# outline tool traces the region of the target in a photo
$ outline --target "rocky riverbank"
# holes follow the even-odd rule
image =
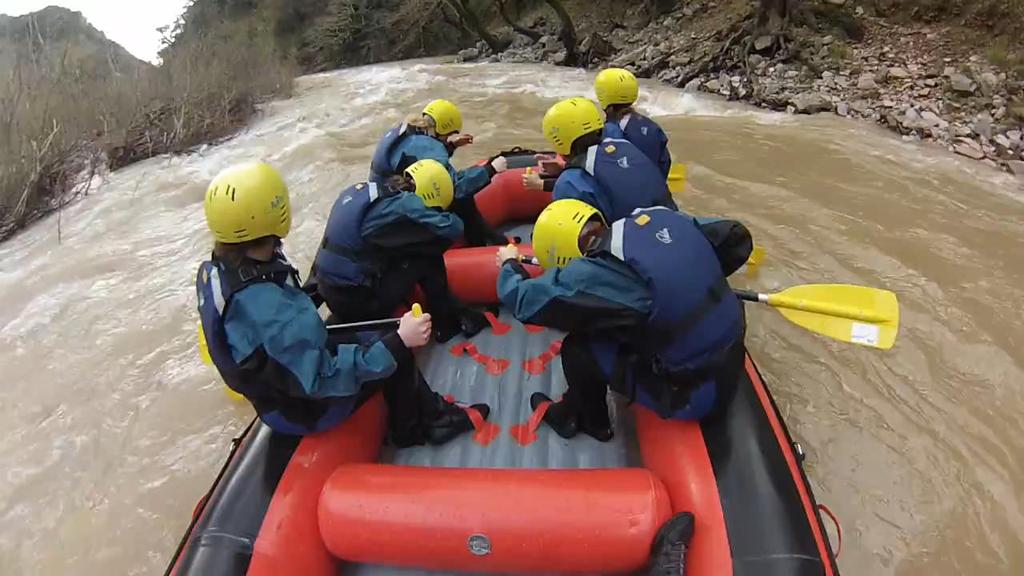
[[[831,112],[845,117],[866,119],[890,128],[909,141],[926,140],[964,156],[1024,177],[1024,83],[1012,66],[997,67],[978,36],[960,28],[935,25],[901,24],[867,14],[842,0],[825,1],[798,26],[791,26],[784,35],[758,35],[750,26],[753,16],[750,2],[682,2],[674,11],[640,29],[584,27],[580,50],[591,67],[622,66],[639,75],[696,91],[704,91],[771,109],[800,114]],[[566,55],[561,43],[552,32],[536,42],[519,35],[509,49],[499,54],[489,54],[484,44],[458,53],[461,61],[543,62],[562,64]]]

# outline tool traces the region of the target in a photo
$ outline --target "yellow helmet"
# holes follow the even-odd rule
[[[559,102],[549,108],[543,119],[542,128],[544,134],[548,141],[552,143],[557,153],[564,155],[569,154],[573,143],[581,136],[603,129],[603,118],[600,110],[591,100],[581,97],[573,97]]]
[[[570,261],[583,255],[579,246],[579,237],[586,223],[596,214],[600,216],[600,212],[594,207],[582,201],[574,199],[563,199],[552,202],[541,212],[536,221],[533,233],[533,248],[540,265],[545,268],[566,266]]]
[[[279,173],[271,166],[262,162],[249,162],[232,166],[223,170],[212,180],[206,192],[204,206],[208,226],[217,241],[228,244],[234,244],[269,236],[286,237],[290,230],[291,216],[288,188]]]
[[[636,77],[626,69],[618,68],[610,68],[601,71],[597,76],[594,84],[596,95],[602,109],[615,104],[632,104],[638,99],[639,87]]]
[[[421,113],[428,116],[434,121],[436,130],[438,135],[442,136],[461,131],[463,124],[461,112],[455,104],[447,100],[441,99],[436,99],[427,104]]]
[[[431,159],[425,159],[416,162],[407,168],[404,173],[412,178],[415,183],[415,192],[423,201],[426,206],[447,209],[454,197],[454,187],[452,179],[446,167],[438,161]]]

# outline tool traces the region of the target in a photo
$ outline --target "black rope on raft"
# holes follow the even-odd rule
[[[193,529],[202,515],[211,496],[225,474],[243,440],[249,433],[259,418],[255,416],[241,433],[232,439],[230,452],[222,467],[206,493],[202,496],[193,513],[192,518],[173,555],[163,576],[171,575],[184,549],[192,534]]]

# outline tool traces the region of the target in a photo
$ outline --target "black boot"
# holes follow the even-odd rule
[[[461,322],[453,315],[446,317],[439,317],[433,320],[434,324],[433,336],[435,341],[442,344],[447,342],[462,332]]]
[[[543,393],[538,392],[531,394],[530,401],[530,405],[532,410],[536,411],[537,407],[546,402],[552,402],[542,420],[560,436],[566,439],[570,439],[577,435],[578,430],[577,415],[569,410],[569,408],[564,401],[558,402],[553,402],[552,399]]]
[[[601,411],[589,412],[585,411],[580,419],[580,430],[600,442],[609,442],[614,436],[614,432],[605,406]]]
[[[471,338],[489,326],[491,326],[485,314],[474,309],[470,308],[464,308],[459,311],[459,321],[462,333],[467,339]]]
[[[471,419],[464,409],[457,405],[442,399],[443,404],[436,416],[425,425],[425,435],[427,443],[434,445],[445,444],[463,433],[472,431],[474,427]],[[490,407],[485,404],[475,404],[470,407],[479,412],[483,419],[487,419],[490,413]]]
[[[685,576],[685,552],[691,541],[694,530],[694,517],[692,513],[682,512],[669,519],[659,530],[652,545],[650,560],[647,576]]]

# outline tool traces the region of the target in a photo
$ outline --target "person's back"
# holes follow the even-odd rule
[[[609,222],[629,216],[635,209],[659,206],[676,209],[664,178],[647,156],[628,140],[606,138],[580,151],[572,157],[554,185],[553,199],[578,199],[597,207]]]
[[[668,137],[662,128],[652,119],[639,113],[633,107],[639,95],[639,84],[634,75],[627,70],[619,68],[610,68],[600,71],[595,80],[595,90],[598,101],[606,116],[605,137],[628,139],[649,158],[657,166],[663,177],[667,178],[671,168],[672,161],[668,146]]]

